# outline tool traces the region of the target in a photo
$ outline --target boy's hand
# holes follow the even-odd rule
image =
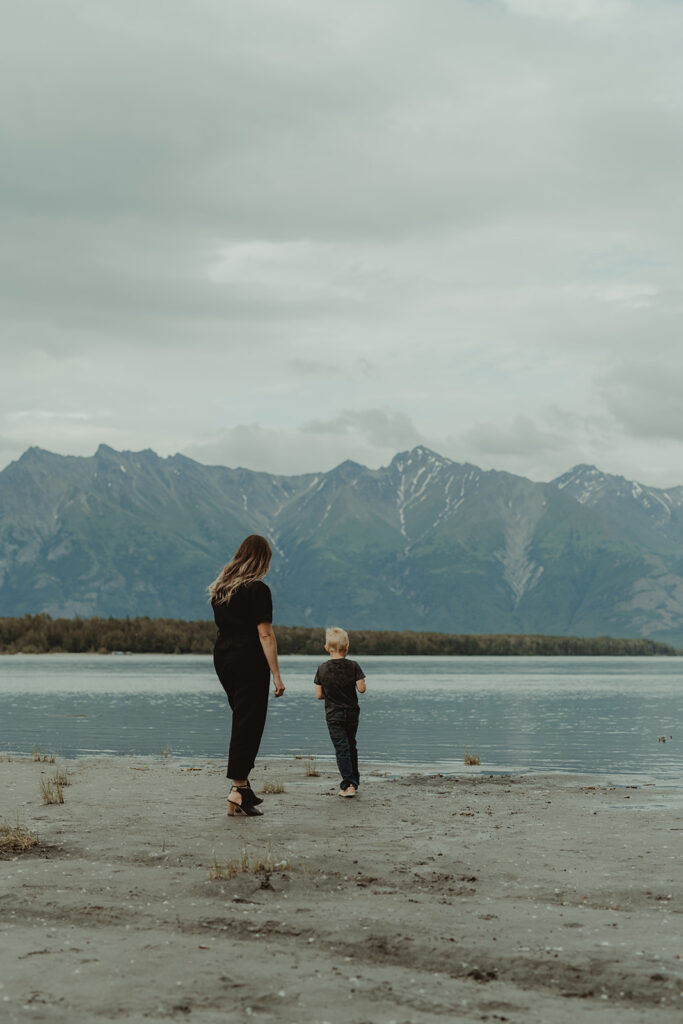
[[[277,698],[281,697],[285,692],[285,688],[284,684],[281,679],[274,681],[274,696]]]

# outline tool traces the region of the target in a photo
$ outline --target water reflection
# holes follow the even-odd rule
[[[683,659],[362,658],[370,689],[362,704],[359,744],[362,759],[433,764],[455,770],[462,767],[465,749],[480,754],[484,768],[643,773],[664,779],[679,778],[683,764],[680,743],[683,697],[680,681]],[[169,746],[179,756],[224,757],[229,725],[226,701],[215,680],[209,657],[17,657],[0,659],[0,749],[28,753],[36,746],[70,757],[95,753],[151,755]],[[283,701],[272,701],[261,753],[268,756],[308,753],[331,756],[322,707],[313,697],[312,676],[319,658],[283,658],[288,693]],[[660,734],[675,737],[665,744],[657,742]]]

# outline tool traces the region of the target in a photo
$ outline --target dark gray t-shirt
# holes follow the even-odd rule
[[[325,713],[327,719],[335,710],[359,710],[356,687],[356,682],[365,677],[359,663],[346,658],[334,658],[320,665],[317,669],[314,682],[322,687],[325,701]]]

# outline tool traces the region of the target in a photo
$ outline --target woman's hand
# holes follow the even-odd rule
[[[274,692],[276,699],[284,694],[285,688],[280,675],[277,652],[277,644],[271,623],[261,623],[257,626],[260,641],[273,678]]]

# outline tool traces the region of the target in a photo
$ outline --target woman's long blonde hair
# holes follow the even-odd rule
[[[228,603],[235,592],[240,586],[262,579],[267,573],[272,555],[271,547],[265,537],[258,535],[249,535],[241,543],[231,561],[225,565],[218,577],[208,586],[208,593],[212,604]]]

